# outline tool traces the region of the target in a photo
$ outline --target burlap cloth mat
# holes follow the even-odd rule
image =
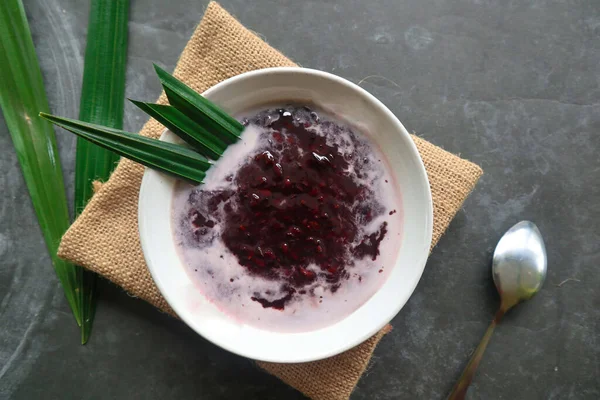
[[[95,194],[83,212],[64,236],[59,249],[60,257],[87,268],[109,279],[133,295],[145,300],[164,311],[174,314],[156,287],[146,266],[139,242],[137,220],[138,197],[144,166],[122,158],[111,177]],[[254,35],[217,4],[211,2],[202,20],[184,50],[173,74],[197,91],[202,92],[221,81],[247,71],[276,66],[295,66],[293,62]],[[362,344],[340,355],[321,361],[299,364],[281,364],[258,362],[259,366],[311,398],[319,400],[339,400],[348,398],[366,367],[378,342],[392,328],[388,326]],[[417,137],[413,136],[427,170],[433,197],[434,209],[433,248],[483,172],[478,166],[449,153]],[[165,128],[153,120],[149,120],[140,133],[157,139]],[[159,98],[158,103],[166,103],[164,92]]]

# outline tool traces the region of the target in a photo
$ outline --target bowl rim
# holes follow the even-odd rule
[[[327,72],[307,68],[295,67],[272,67],[246,72],[229,78],[220,82],[203,92],[202,95],[209,98],[212,93],[219,90],[224,86],[234,84],[240,81],[254,78],[258,76],[267,75],[297,73],[311,75],[333,81],[356,91],[387,116],[396,128],[395,134],[403,135],[408,140],[404,141],[419,162],[416,169],[413,173],[419,174],[419,180],[425,181],[424,190],[426,200],[425,211],[426,234],[424,241],[427,245],[427,253],[418,257],[418,265],[412,266],[416,271],[412,284],[406,292],[406,296],[387,312],[379,324],[373,324],[372,328],[362,335],[358,336],[333,349],[316,354],[308,355],[301,355],[292,360],[282,359],[274,357],[260,357],[254,352],[242,350],[230,346],[228,342],[217,337],[207,335],[193,323],[187,313],[179,313],[178,308],[172,300],[172,295],[157,275],[157,268],[148,254],[152,245],[144,233],[146,221],[143,215],[143,197],[147,190],[149,179],[156,171],[146,168],[141,183],[138,201],[138,231],[143,255],[149,271],[161,294],[180,319],[194,331],[208,341],[226,350],[244,357],[261,361],[283,363],[297,363],[314,361],[331,357],[342,353],[364,342],[373,336],[388,324],[400,311],[411,297],[423,274],[428,256],[433,234],[433,202],[427,172],[419,152],[409,133],[400,121],[380,100],[364,89],[351,81]],[[162,141],[168,129],[165,129],[160,137]]]

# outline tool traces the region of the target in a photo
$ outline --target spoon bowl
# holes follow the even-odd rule
[[[508,230],[500,240],[494,252],[492,272],[494,281],[501,298],[501,309],[505,312],[513,306],[534,296],[541,288],[545,280],[547,272],[547,259],[545,246],[540,232],[536,225],[529,221],[521,221]]]

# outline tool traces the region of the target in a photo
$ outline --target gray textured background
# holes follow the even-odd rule
[[[371,75],[362,85],[382,100],[413,132],[484,167],[485,175],[431,256],[416,292],[393,322],[394,330],[378,346],[372,365],[353,395],[353,399],[442,399],[450,389],[499,304],[490,275],[491,252],[503,231],[522,218],[537,222],[548,247],[549,275],[542,293],[507,316],[493,338],[468,396],[473,399],[600,399],[600,191],[600,1],[551,0],[509,1],[487,0],[375,0],[369,1],[225,0],[221,3],[245,24],[302,65],[332,72],[356,82]],[[94,333],[88,346],[78,346],[78,333],[46,252],[2,116],[0,118],[0,398],[22,399],[146,399],[150,398],[257,399],[302,398],[298,393],[256,368],[251,362],[216,348],[179,323],[103,281]],[[25,3],[52,111],[60,115],[77,117],[88,8],[88,0],[30,0]],[[202,14],[208,1],[132,0],[126,96],[151,101],[160,91],[150,63],[159,62],[171,69]],[[61,131],[58,136],[69,196],[73,190],[74,137]],[[125,128],[138,131],[144,121],[142,114],[127,104]]]

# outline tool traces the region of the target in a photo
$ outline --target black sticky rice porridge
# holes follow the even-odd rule
[[[367,301],[382,285],[394,266],[400,241],[402,216],[399,194],[388,165],[379,148],[353,126],[314,107],[288,106],[281,108],[273,107],[240,119],[246,127],[239,142],[229,147],[224,155],[209,171],[204,183],[198,187],[180,182],[176,189],[172,214],[175,240],[180,257],[189,275],[204,296],[222,310],[242,323],[265,329],[281,331],[309,331],[330,325],[346,317]]]

